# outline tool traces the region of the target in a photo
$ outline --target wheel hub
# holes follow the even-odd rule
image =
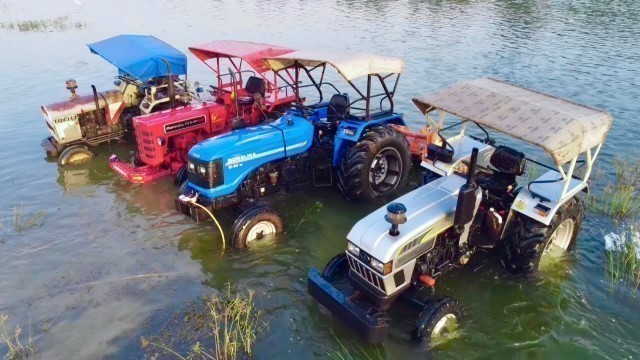
[[[377,153],[372,162],[369,171],[369,182],[372,190],[379,194],[384,194],[391,191],[396,188],[400,180],[402,169],[402,163],[400,153],[394,148],[388,147]]]
[[[552,260],[560,257],[566,253],[571,242],[576,225],[574,218],[568,218],[563,221],[555,230],[550,237],[543,251],[538,268],[544,268]]]
[[[249,231],[247,237],[247,243],[248,243],[254,240],[259,240],[267,236],[272,235],[276,233],[276,228],[274,224],[268,221],[261,221],[253,225]]]
[[[436,337],[441,336],[454,331],[457,324],[457,317],[453,314],[449,313],[442,317],[436,324],[432,332],[432,337]]]

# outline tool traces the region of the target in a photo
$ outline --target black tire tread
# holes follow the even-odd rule
[[[576,241],[584,216],[584,205],[579,197],[573,197],[564,204],[561,207],[555,214],[549,226],[543,224],[535,220],[517,213],[515,223],[510,232],[505,239],[503,248],[502,265],[508,270],[514,273],[527,274],[531,274],[535,273],[539,262],[547,242],[555,229],[566,219],[570,217],[574,217],[576,222],[573,236],[569,245],[567,251],[571,251],[575,245]]]
[[[283,228],[283,223],[281,218],[277,211],[267,206],[255,206],[244,212],[237,218],[232,227],[232,234],[231,239],[234,248],[243,249],[247,247],[246,238],[246,234],[244,234],[244,230],[249,227],[250,223],[257,220],[258,222],[261,217],[268,216],[275,222],[277,232],[280,233]]]
[[[338,185],[343,195],[350,200],[365,200],[373,198],[377,196],[370,188],[368,184],[363,184],[363,169],[365,169],[365,163],[374,156],[379,150],[377,145],[384,141],[394,142],[397,144],[403,144],[402,149],[398,149],[403,161],[401,178],[396,188],[404,185],[407,179],[411,164],[409,145],[407,141],[401,133],[389,126],[376,126],[366,130],[359,141],[348,149],[342,159],[338,168]]]
[[[464,316],[464,312],[459,302],[451,297],[446,296],[427,303],[419,315],[412,332],[412,340],[422,342],[429,339],[434,328],[440,318],[449,313],[454,314],[459,321]]]

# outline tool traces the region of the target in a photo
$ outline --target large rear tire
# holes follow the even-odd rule
[[[435,337],[443,336],[454,331],[459,321],[463,316],[463,310],[460,304],[454,299],[450,297],[443,297],[439,299],[430,301],[426,303],[415,324],[412,334],[412,339],[421,343],[430,340]]]
[[[61,166],[69,166],[80,165],[89,162],[94,156],[93,152],[90,151],[86,146],[82,145],[75,145],[68,147],[62,151],[58,159],[58,164]]]
[[[540,270],[541,260],[553,260],[554,256],[573,250],[584,216],[584,204],[577,196],[569,200],[559,208],[548,226],[528,217],[518,213],[514,219],[515,223],[512,229],[505,239],[501,264],[512,273],[532,274]]]
[[[278,213],[273,209],[267,206],[255,206],[244,212],[237,218],[232,228],[232,240],[234,248],[244,249],[251,243],[255,241],[259,241],[265,238],[275,236],[283,231],[283,222]]]
[[[348,200],[366,200],[387,195],[405,183],[410,169],[411,159],[409,144],[402,134],[388,126],[378,126],[366,130],[366,132],[356,144],[348,149],[342,159],[338,170],[339,186],[342,193]]]

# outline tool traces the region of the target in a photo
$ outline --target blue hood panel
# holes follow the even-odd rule
[[[213,137],[194,146],[189,152],[189,157],[203,161],[210,161],[222,159],[224,175],[224,184],[213,189],[206,189],[190,184],[194,188],[204,196],[208,198],[215,198],[233,193],[249,173],[268,162],[282,159],[305,152],[310,148],[313,142],[314,127],[304,118],[286,115],[276,121],[266,124],[235,130],[229,133]]]

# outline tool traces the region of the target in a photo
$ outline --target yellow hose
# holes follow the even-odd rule
[[[225,247],[226,241],[224,233],[219,223],[212,213],[205,207],[200,204],[199,204],[196,202],[192,202],[192,204],[196,205],[206,211],[208,214],[213,220],[217,226],[220,232],[222,239],[222,248],[224,251]]]

